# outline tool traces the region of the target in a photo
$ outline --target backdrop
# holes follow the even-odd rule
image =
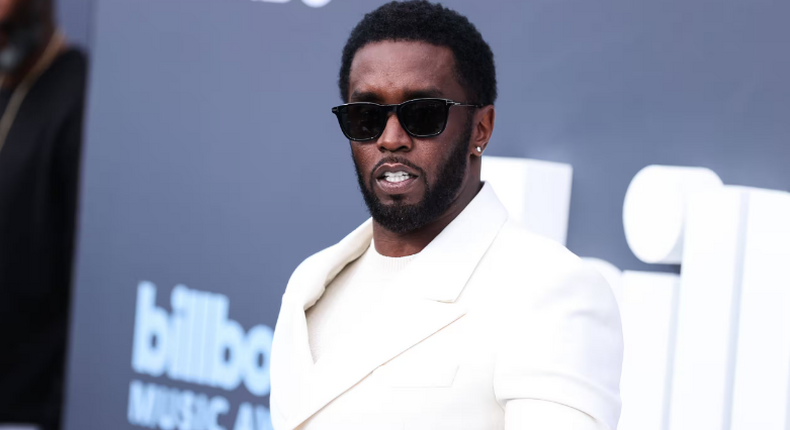
[[[65,424],[68,430],[140,428],[267,428],[267,333],[273,328],[288,276],[302,259],[342,238],[368,216],[357,189],[348,147],[329,108],[341,103],[336,84],[342,46],[352,26],[379,1],[333,0],[319,8],[302,1],[261,2],[242,0],[100,0],[92,6],[84,0],[68,0],[60,8],[77,40],[90,44],[91,68]],[[622,227],[622,201],[631,178],[648,163],[711,167],[726,183],[789,189],[790,61],[785,45],[790,38],[790,3],[780,0],[688,0],[632,1],[540,0],[503,2],[451,0],[444,3],[471,18],[493,49],[497,63],[500,97],[497,103],[497,126],[487,154],[565,162],[574,167],[568,246],[577,254],[606,259],[622,269],[669,270],[641,264],[628,249]]]

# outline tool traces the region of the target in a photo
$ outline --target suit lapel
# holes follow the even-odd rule
[[[508,213],[494,192],[490,184],[485,183],[483,188],[467,207],[436,237],[404,271],[404,277],[409,278],[409,284],[413,285],[416,291],[424,297],[433,300],[446,303],[455,302],[482,258],[495,239],[508,217]]]
[[[320,361],[314,364],[309,348],[304,310],[315,303],[320,297],[328,283],[350,262],[359,257],[369,245],[372,234],[370,220],[342,241],[317,264],[312,274],[291,282],[305,283],[294,290],[301,291],[288,306],[288,326],[284,331],[291,336],[288,391],[291,395],[285,400],[289,405],[277,404],[287,415],[287,430],[293,429],[383,364],[465,315],[465,307],[455,302],[481,259],[493,241],[507,218],[507,212],[486,183],[476,197],[452,223],[424,249],[416,259],[393,279],[386,290],[391,292],[370,305],[367,311],[366,324],[343,343],[334,344],[325,352]]]
[[[335,344],[314,366],[310,386],[311,393],[307,407],[294,422],[294,427],[300,424],[379,367],[416,344],[463,316],[466,311],[463,307],[453,304],[446,304],[424,299],[393,299],[387,304],[380,303],[371,307],[368,311],[367,323],[355,335],[347,337],[344,343]]]
[[[277,401],[278,409],[284,416],[290,430],[299,424],[293,422],[312,402],[314,363],[310,349],[305,314],[305,310],[312,306],[322,295],[326,287],[347,264],[360,256],[370,244],[372,237],[372,221],[368,220],[338,243],[305,260],[289,281],[284,295],[272,349],[279,352],[272,357],[281,361],[272,364],[272,368],[277,370],[271,373],[272,386],[277,388]]]

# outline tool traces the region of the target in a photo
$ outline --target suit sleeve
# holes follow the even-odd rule
[[[505,412],[505,430],[539,429],[562,430],[611,430],[608,426],[580,411],[557,403],[540,400],[522,399],[507,401]]]
[[[600,424],[616,429],[621,407],[619,387],[623,348],[621,324],[616,303],[608,283],[594,270],[576,258],[569,269],[559,270],[560,274],[548,276],[524,287],[524,297],[509,314],[498,349],[494,378],[494,388],[497,399],[506,411],[506,429],[576,430],[599,429]],[[581,427],[586,415],[591,418],[587,426]],[[523,400],[542,401],[530,403]]]

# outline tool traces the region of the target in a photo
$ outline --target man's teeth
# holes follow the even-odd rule
[[[398,172],[384,172],[384,179],[388,182],[392,183],[396,183],[404,181],[409,179],[410,175],[405,172],[400,171]]]

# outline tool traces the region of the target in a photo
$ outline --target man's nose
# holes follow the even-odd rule
[[[413,143],[411,137],[402,127],[395,114],[391,114],[388,118],[384,131],[377,141],[377,147],[382,152],[410,151]]]

